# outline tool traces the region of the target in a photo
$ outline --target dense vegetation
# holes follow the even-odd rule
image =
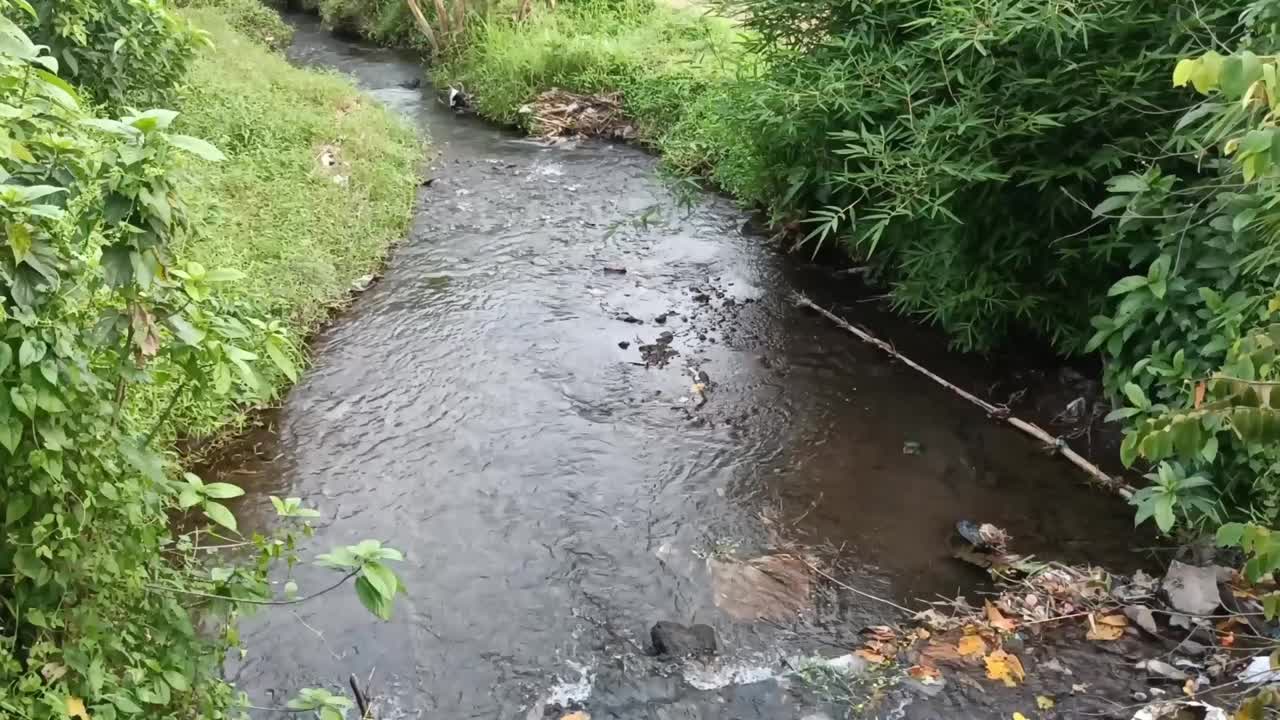
[[[415,138],[339,79],[307,76],[231,30],[216,13],[179,16],[160,0],[0,0],[0,227],[6,248],[0,259],[0,449],[7,473],[1,490],[5,541],[0,553],[0,716],[24,718],[219,718],[236,714],[237,693],[219,678],[224,652],[239,645],[234,618],[244,607],[266,601],[289,601],[299,590],[283,574],[300,560],[307,519],[318,514],[293,499],[272,499],[283,529],[243,537],[227,500],[243,495],[239,488],[182,472],[169,448],[179,429],[211,430],[246,405],[265,401],[299,371],[299,340],[404,228],[414,185]],[[338,570],[375,614],[386,617],[400,585],[389,565],[400,553],[367,540],[313,558]],[[351,169],[341,184],[313,168],[313,153],[322,142],[337,146]],[[291,705],[332,718],[347,700],[307,689]],[[228,566],[201,546],[235,544],[257,552],[256,562]],[[230,2],[232,22],[259,9]]]

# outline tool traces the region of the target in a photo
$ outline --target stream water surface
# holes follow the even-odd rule
[[[324,513],[313,546],[319,550],[373,536],[405,552],[399,570],[407,587],[390,622],[377,623],[347,590],[259,615],[247,622],[250,650],[229,672],[261,707],[279,706],[298,686],[340,686],[354,672],[388,701],[383,717],[522,718],[550,693],[597,700],[595,717],[784,717],[777,700],[746,693],[683,705],[688,679],[643,680],[625,692],[598,680],[611,671],[642,666],[649,625],[661,619],[714,626],[726,661],[748,663],[810,650],[884,615],[885,605],[850,597],[828,602],[794,625],[735,622],[716,607],[705,560],[708,555],[752,557],[785,540],[837,549],[848,583],[897,602],[973,588],[981,575],[950,557],[946,543],[958,519],[996,523],[1015,536],[1018,550],[1064,559],[1133,562],[1122,546],[1131,533],[1130,511],[1115,499],[1085,489],[1070,467],[789,300],[790,289],[817,283],[745,230],[747,215],[714,194],[682,207],[656,174],[656,160],[637,148],[591,141],[545,145],[455,114],[414,83],[423,73],[413,58],[332,38],[308,18],[293,18],[298,30],[289,56],[297,63],[348,72],[377,99],[413,118],[430,134],[435,150],[408,239],[393,252],[385,275],[313,342],[314,364],[264,430],[239,444],[216,471],[251,491],[241,524],[270,523],[266,494],[300,496]],[[670,332],[665,366],[647,365],[640,349]],[[319,587],[329,575],[303,567],[301,587]],[[690,389],[701,371],[709,382],[702,399]]]

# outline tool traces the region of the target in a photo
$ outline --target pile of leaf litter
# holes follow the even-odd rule
[[[963,597],[934,602],[899,625],[872,626],[862,630],[862,646],[854,653],[875,666],[897,666],[926,696],[947,692],[953,701],[983,703],[1016,720],[1089,716],[1138,720],[1227,719],[1227,708],[1245,707],[1234,718],[1267,717],[1261,707],[1273,701],[1280,707],[1280,627],[1269,620],[1276,608],[1264,608],[1259,598],[1275,589],[1248,584],[1237,571],[1220,566],[1172,561],[1161,578],[1142,571],[1127,576],[1092,567],[1075,567],[1008,552],[1009,537],[997,528],[962,523],[957,530],[973,546],[957,552],[957,557],[985,566],[995,581],[995,589],[974,603]]]
[[[592,137],[625,141],[633,139],[636,135],[636,128],[624,113],[621,94],[617,93],[580,94],[558,89],[552,89],[541,93],[531,102],[522,106],[519,111],[531,133],[546,138],[569,137]]]

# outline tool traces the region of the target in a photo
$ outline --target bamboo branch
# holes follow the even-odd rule
[[[439,45],[434,32],[429,24],[416,0],[405,0],[416,23],[420,30],[427,38],[432,49],[433,54],[438,54],[440,50]]]
[[[451,35],[450,26],[450,20],[448,11],[442,0],[433,0],[437,15],[437,20],[440,33],[443,37],[447,38]]]
[[[888,343],[866,331],[851,324],[797,292],[794,296],[798,304],[811,308],[865,342],[875,346],[909,367],[962,398],[984,410],[989,416],[1003,420],[1015,428],[1035,438],[1096,480],[1117,493],[1127,500],[1133,496],[1135,490],[1121,479],[1109,475],[1068,446],[1064,440],[1053,436],[1037,425],[1012,416],[1005,408],[1000,408],[974,395],[937,375],[918,363],[900,353]]]

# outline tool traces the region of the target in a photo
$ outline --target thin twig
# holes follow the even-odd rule
[[[160,585],[148,584],[144,587],[151,590],[172,592],[185,595],[254,605],[273,606],[300,604],[336,589],[360,572],[360,568],[355,568],[333,584],[319,591],[307,596],[290,600],[261,600],[242,598],[238,598]]]
[[[1135,491],[1132,487],[1120,480],[1109,475],[1068,446],[1064,441],[1051,435],[1037,425],[1020,419],[1012,415],[1005,408],[999,408],[935,374],[895,349],[892,345],[864,330],[854,326],[828,310],[818,305],[798,291],[794,296],[797,302],[816,311],[836,324],[864,341],[877,347],[909,367],[962,398],[984,410],[989,416],[1001,419],[1010,425],[1035,438],[1095,479],[1127,499],[1131,498]]]
[[[888,600],[858,589],[847,584],[835,578],[811,563],[806,559],[800,556],[796,556],[813,571],[840,587],[859,595],[865,598],[879,602],[911,615],[915,615],[915,611]]]

